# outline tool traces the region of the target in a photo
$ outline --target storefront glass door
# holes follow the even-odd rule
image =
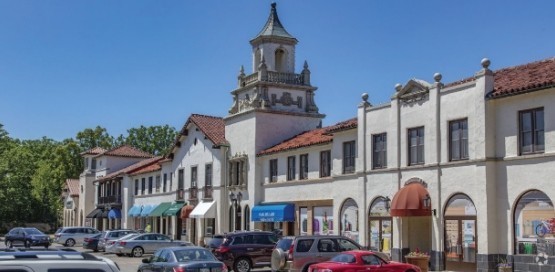
[[[446,208],[444,225],[445,229],[444,238],[444,246],[446,261],[446,269],[457,271],[475,271],[476,267],[477,239],[476,224],[476,211],[473,204],[467,196],[463,195],[456,195],[450,199]]]

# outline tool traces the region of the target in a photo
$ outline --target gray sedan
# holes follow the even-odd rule
[[[193,245],[192,243],[179,240],[174,240],[169,237],[168,236],[156,233],[146,233],[134,236],[127,239],[122,239],[117,241],[113,249],[114,252],[118,255],[125,255],[133,257],[140,257],[146,253],[151,253],[155,252],[159,248],[175,246],[188,246]]]

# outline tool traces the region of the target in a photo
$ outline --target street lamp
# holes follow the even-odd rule
[[[436,209],[431,209],[431,198],[429,194],[425,194],[427,195],[422,199],[423,201],[424,208],[429,209],[430,209],[433,215],[436,216]]]

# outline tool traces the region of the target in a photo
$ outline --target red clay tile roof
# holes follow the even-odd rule
[[[79,179],[66,179],[66,185],[68,189],[70,197],[71,196],[79,196]]]
[[[156,157],[155,157],[143,160],[117,171],[111,173],[107,175],[96,180],[97,181],[105,181],[113,179],[117,177],[122,177],[123,175],[132,173],[133,171],[137,171],[149,166],[153,164],[158,164],[158,162],[164,157],[158,156]]]
[[[106,152],[106,150],[100,147],[95,147],[93,148],[81,153],[81,155],[97,155]]]
[[[191,123],[195,124],[206,136],[214,145],[216,147],[227,144],[225,137],[225,124],[223,118],[219,117],[210,116],[197,114],[192,114],[188,119],[182,128],[174,143],[173,147],[170,149],[172,150],[178,146],[181,136],[185,135],[187,128]],[[167,159],[171,160],[172,154],[171,152],[167,157]]]
[[[348,120],[340,122],[334,125],[322,128],[312,130],[301,133],[274,146],[259,152],[257,156],[262,156],[286,151],[309,146],[323,144],[331,143],[333,139],[332,133],[345,130],[352,129],[357,127],[357,118],[353,118]]]
[[[541,89],[546,89],[551,87],[555,87],[555,58],[551,58],[520,65],[501,69],[494,71],[494,90],[487,95],[488,98],[496,98],[520,94]],[[448,87],[459,85],[465,83],[474,81],[474,77],[467,78],[444,85]]]
[[[102,156],[109,156],[124,157],[145,158],[151,158],[154,156],[150,154],[135,148],[128,145],[121,145],[98,155],[97,156],[97,157]]]
[[[130,175],[137,175],[152,172],[157,171],[161,169],[161,165],[159,163],[155,163],[142,168],[132,171],[129,172]]]

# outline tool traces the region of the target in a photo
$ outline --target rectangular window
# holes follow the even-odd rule
[[[141,195],[145,195],[146,185],[146,180],[147,179],[143,178],[141,180]]]
[[[533,109],[519,112],[519,142],[520,154],[540,153],[544,152],[544,108]]]
[[[94,159],[91,159],[91,169],[96,169],[96,159],[92,158]]]
[[[156,178],[156,192],[160,192],[160,185],[161,187],[160,180],[161,182],[160,178],[160,175],[157,175]]]
[[[270,165],[270,171],[269,175],[270,179],[270,182],[277,182],[278,168],[278,161],[277,159],[273,159],[269,161]]]
[[[300,166],[299,179],[307,179],[308,177],[308,154],[303,154],[301,155],[300,156]]]
[[[88,166],[89,159],[85,157],[84,160],[84,168],[87,169],[88,169],[89,165]]]
[[[167,190],[167,175],[165,172],[163,175],[163,192],[166,192]]]
[[[167,190],[171,191],[173,188],[173,176],[174,172],[172,172],[169,176],[169,189]]]
[[[193,188],[197,188],[197,167],[195,166],[191,168],[191,187]]]
[[[151,194],[152,194],[153,190],[153,178],[151,175],[148,179],[148,193]]]
[[[331,174],[331,151],[327,150],[329,151],[324,151],[320,152],[320,177],[329,177]]]
[[[415,165],[424,164],[424,127],[417,127],[419,128],[408,129],[408,140],[409,150],[408,148],[409,165]]]
[[[178,189],[184,189],[184,169],[179,169],[178,172]]]
[[[468,153],[468,132],[467,119],[462,120],[451,121],[449,124],[450,152],[449,157],[450,155],[450,161],[464,160],[469,158]]]
[[[387,168],[387,134],[385,133],[380,133],[382,134],[377,134],[372,136],[372,165],[373,169],[376,169]]]
[[[212,187],[212,164],[206,164],[205,167],[205,187]]]
[[[296,169],[295,168],[295,156],[289,156],[287,159],[287,180],[294,180],[295,178]]]
[[[137,179],[135,179],[135,195],[138,195],[139,191],[139,180]]]
[[[351,141],[349,142],[344,142],[343,145],[343,174],[354,173],[355,171],[355,162],[356,152],[355,141]]]

